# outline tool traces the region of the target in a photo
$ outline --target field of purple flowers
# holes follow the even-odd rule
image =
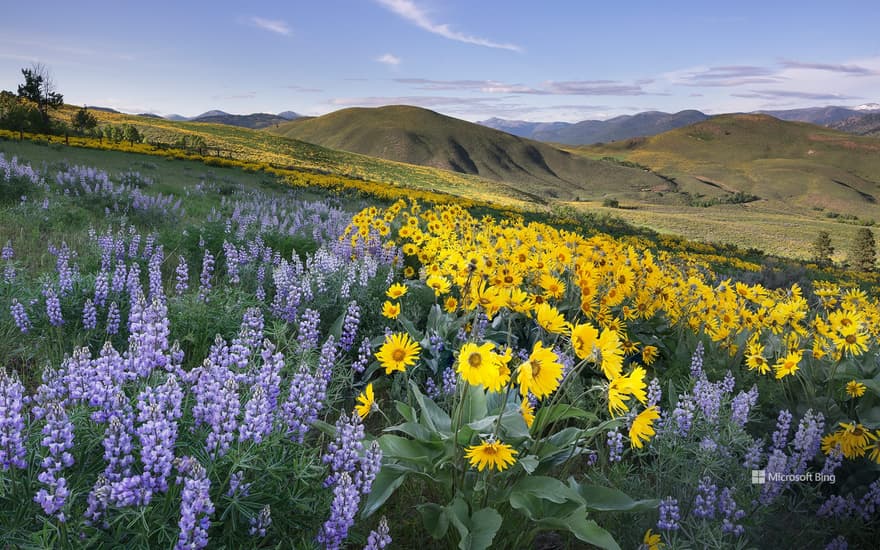
[[[830,429],[822,413],[790,407],[778,411],[766,406],[781,399],[779,385],[753,383],[699,337],[656,326],[656,337],[676,344],[663,346],[667,376],[651,379],[643,402],[664,411],[647,446],[623,445],[634,415],[605,420],[604,403],[585,413],[554,404],[529,421],[517,399],[472,396],[453,367],[465,341],[503,341],[505,328],[482,314],[459,319],[443,314],[424,278],[407,282],[407,315],[397,323],[386,305],[389,287],[404,280],[405,254],[392,239],[342,239],[356,212],[377,204],[362,198],[321,195],[230,170],[210,170],[178,161],[170,168],[119,153],[127,169],[104,169],[98,153],[90,165],[35,146],[0,155],[0,544],[5,548],[275,548],[409,547],[424,544],[463,548],[510,547],[781,548],[867,548],[877,531],[880,490],[875,468],[843,464],[840,451],[820,460],[821,437]],[[442,470],[446,442],[459,451],[462,428],[470,437],[493,432],[534,438],[540,448],[506,472],[465,472],[447,481]],[[401,327],[418,338],[427,370],[382,381],[379,348]],[[811,477],[809,483],[752,479],[751,470]],[[565,373],[572,372],[575,355],[558,345],[553,351]],[[371,381],[388,397],[380,408]],[[168,176],[186,165],[186,180]],[[527,362],[529,348],[510,349]],[[572,392],[590,395],[590,387],[574,385]],[[504,482],[514,469],[524,478]]]

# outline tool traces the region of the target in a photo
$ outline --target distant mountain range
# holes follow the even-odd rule
[[[493,118],[477,123],[488,127],[526,138],[569,145],[585,145],[623,140],[638,137],[648,137],[703,121],[711,117],[697,110],[686,110],[673,114],[656,111],[651,111],[621,116],[606,120],[587,120],[575,123],[559,122],[533,122]],[[876,123],[869,122],[880,110],[880,104],[869,103],[855,107],[828,106],[788,110],[757,111],[781,120],[803,122],[832,127],[843,131],[865,135],[872,135],[880,129]],[[869,121],[862,123],[862,119]]]
[[[162,118],[173,121],[184,121],[223,124],[254,129],[266,128],[302,117],[303,116],[293,111],[284,111],[278,114],[264,113],[254,113],[246,115],[234,115],[221,110],[210,110],[193,117],[187,117],[177,114],[163,116],[152,113],[142,113],[137,116],[157,118]],[[88,106],[89,109],[116,113],[120,112],[113,109],[93,106]]]

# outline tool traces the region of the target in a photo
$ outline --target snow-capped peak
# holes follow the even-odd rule
[[[854,108],[854,110],[861,111],[871,111],[880,110],[880,103],[867,103],[858,106]]]

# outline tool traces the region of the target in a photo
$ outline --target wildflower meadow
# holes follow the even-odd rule
[[[708,247],[705,254],[687,253],[641,237],[614,235],[441,196],[413,198],[403,189],[290,186],[273,174],[145,155],[79,150],[20,144],[12,155],[0,141],[0,539],[3,548],[665,548],[874,548],[880,517],[880,305],[872,287],[849,277],[819,277],[808,283],[768,284],[751,263]]]

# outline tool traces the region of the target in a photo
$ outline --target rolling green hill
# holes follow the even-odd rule
[[[406,106],[390,106],[377,108],[354,108],[341,110],[316,118],[297,120],[267,129],[268,132],[328,147],[406,163],[432,167],[504,182],[524,192],[547,198],[601,197],[610,193],[629,196],[670,190],[668,182],[644,171],[613,163],[591,160],[547,145],[416,107]]]
[[[856,136],[809,124],[783,121],[766,115],[721,115],[703,122],[648,138],[638,138],[601,146],[582,147],[575,150],[592,157],[612,156],[648,167],[653,171],[674,179],[679,191],[709,196],[740,191],[794,210],[807,210],[843,213],[850,215],[880,218],[880,140]]]

